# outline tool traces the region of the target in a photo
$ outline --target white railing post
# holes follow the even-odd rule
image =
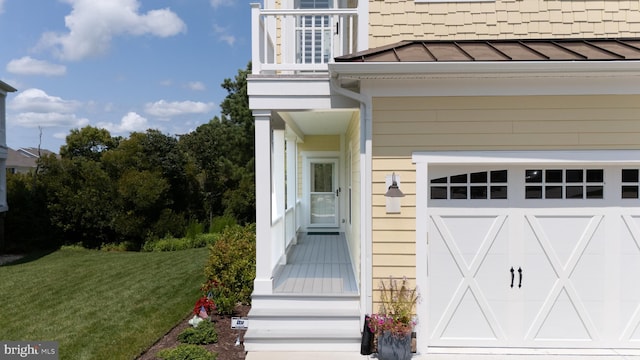
[[[261,23],[260,14],[260,3],[251,3],[251,22],[252,30],[251,34],[252,42],[252,74],[259,74],[261,71],[261,67],[262,63],[261,58],[262,51],[261,50],[264,45],[262,43],[260,34],[263,27]]]

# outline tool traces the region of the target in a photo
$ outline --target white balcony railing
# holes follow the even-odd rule
[[[254,74],[271,73],[324,72],[328,70],[327,64],[335,57],[351,53],[356,49],[357,9],[261,9],[259,4],[252,4],[252,68]]]

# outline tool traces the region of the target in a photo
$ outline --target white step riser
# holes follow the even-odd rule
[[[257,299],[252,299],[252,308],[275,308],[298,309],[316,309],[320,308],[331,309],[359,310],[359,299],[355,301],[353,299],[335,300],[325,300],[303,299],[290,299],[268,298],[259,298]]]
[[[328,343],[297,343],[289,341],[283,342],[276,342],[270,341],[267,343],[256,342],[246,343],[244,345],[245,350],[249,352],[266,351],[274,351],[323,352],[331,351],[336,352],[350,352],[359,353],[360,349],[360,343],[338,343],[334,342]]]
[[[260,319],[252,318],[250,321],[250,326],[255,329],[337,329],[352,329],[355,331],[360,331],[360,323],[359,319],[328,319],[320,320],[316,319],[294,318],[274,319],[272,318],[268,319],[264,318]]]

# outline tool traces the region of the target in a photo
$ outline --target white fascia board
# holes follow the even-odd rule
[[[636,165],[640,164],[640,150],[584,150],[552,151],[543,150],[539,151],[468,151],[416,152],[412,154],[412,162],[417,163],[440,164],[562,164],[621,165]]]
[[[249,96],[269,95],[284,96],[294,96],[303,94],[308,96],[313,95],[319,95],[321,96],[330,94],[330,88],[329,75],[319,77],[307,77],[285,76],[250,76],[247,80],[247,91]]]
[[[329,63],[329,69],[332,74],[341,78],[365,79],[370,78],[408,78],[441,76],[454,77],[487,76],[508,76],[528,74],[560,74],[607,73],[640,73],[640,61],[538,61],[534,62],[524,61],[511,61],[489,62],[475,61],[473,62],[343,62]]]
[[[605,62],[470,62],[442,63],[336,63],[330,65],[333,77],[360,80],[362,91],[367,91],[372,96],[479,96],[538,95],[555,95],[628,94],[640,94],[640,61],[609,61]]]
[[[332,107],[330,83],[328,76],[318,77],[272,76],[263,76],[259,77],[253,76],[248,79],[247,88],[249,99],[249,107],[252,109],[286,109],[290,110],[311,109],[329,109]]]
[[[249,109],[266,109],[289,110],[327,109],[331,109],[332,105],[331,96],[325,96],[321,97],[317,96],[305,96],[300,95],[296,96],[249,96]]]

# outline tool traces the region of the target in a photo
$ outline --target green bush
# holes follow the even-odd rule
[[[237,224],[236,220],[233,216],[229,215],[221,215],[223,216],[214,217],[211,222],[209,229],[209,233],[220,233],[226,228]]]
[[[187,227],[186,233],[186,237],[191,239],[195,239],[196,236],[200,234],[204,233],[204,225],[201,223],[195,220],[190,220]]]
[[[183,343],[199,345],[203,345],[210,344],[214,343],[218,341],[218,335],[213,322],[208,320],[204,320],[199,323],[196,327],[192,327],[186,328],[183,332],[178,335],[178,340]]]
[[[156,356],[161,359],[166,360],[216,360],[217,354],[210,352],[204,348],[196,345],[188,344],[181,344],[174,348],[169,349],[165,349],[158,352]]]
[[[195,236],[195,238],[177,238],[169,237],[152,241],[147,241],[143,246],[142,250],[149,252],[155,251],[159,252],[168,251],[174,251],[205,247],[214,243],[219,235],[215,234],[200,234]]]
[[[123,242],[119,243],[105,243],[100,246],[100,250],[102,251],[113,252],[118,252],[133,251],[137,250],[136,246],[137,245],[132,242]]]
[[[226,228],[212,246],[210,246],[209,259],[205,269],[205,274],[207,281],[202,287],[206,292],[211,289],[219,314],[232,314],[237,303],[250,304],[256,265],[255,260],[256,253],[255,246],[255,224],[250,224],[244,227],[237,225]]]
[[[196,244],[200,244],[202,245],[197,247],[204,247],[206,246],[213,245],[217,240],[220,235],[216,233],[205,233],[197,236],[194,242]]]

